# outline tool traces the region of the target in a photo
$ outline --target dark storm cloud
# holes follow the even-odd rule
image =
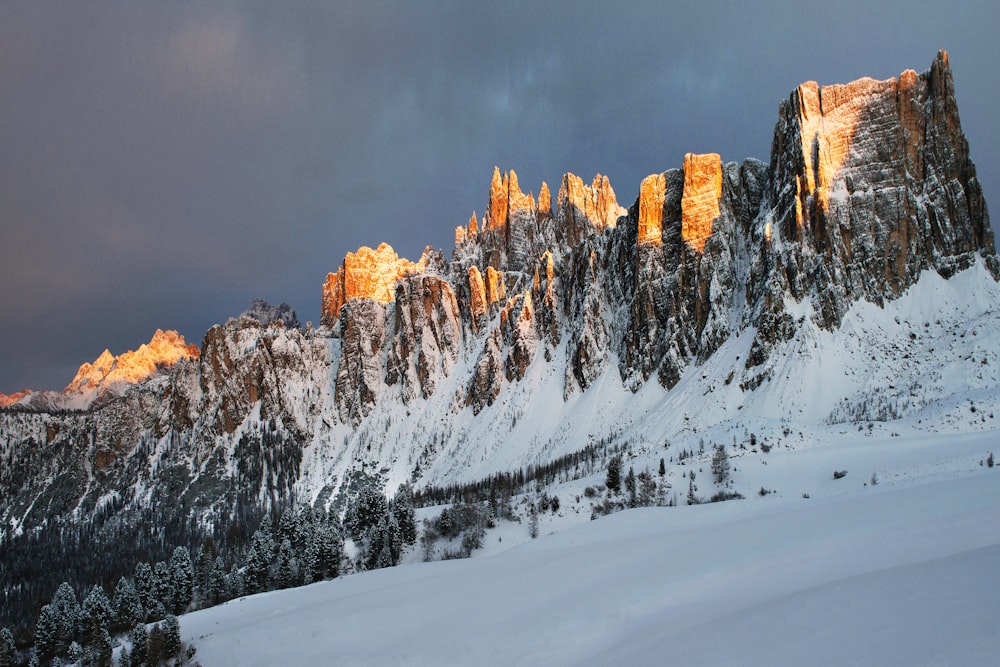
[[[804,79],[834,84],[867,75],[885,79],[907,68],[925,70],[941,46],[950,51],[963,123],[988,199],[1000,192],[1000,136],[991,125],[999,85],[992,34],[997,12],[986,2],[945,8],[941,3],[768,3],[762,8],[726,3],[529,3],[15,2],[0,4],[0,262],[2,325],[0,336],[0,391],[62,387],[78,366],[108,347],[117,354],[148,339],[156,327],[176,328],[197,343],[208,326],[237,313],[256,296],[293,303],[303,320],[318,318],[319,284],[349,250],[385,241],[414,259],[426,243],[450,251],[453,228],[484,207],[492,166],[517,169],[523,188],[536,191],[544,178],[554,191],[563,172],[608,174],[623,204],[633,201],[643,175],[680,165],[685,152],[720,152],[724,159],[767,158],[778,102]]]

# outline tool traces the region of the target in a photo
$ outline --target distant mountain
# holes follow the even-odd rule
[[[0,407],[15,406],[37,411],[68,410],[83,410],[116,398],[131,386],[165,375],[170,367],[182,360],[197,360],[201,351],[196,345],[186,343],[184,337],[175,331],[157,329],[149,343],[140,345],[136,351],[129,350],[115,357],[107,348],[91,363],[83,363],[74,377],[62,392],[25,390],[10,396],[0,395]]]
[[[831,86],[803,83],[780,105],[769,162],[722,163],[718,155],[686,155],[681,167],[645,177],[637,200],[625,210],[605,176],[587,183],[571,173],[562,177],[554,204],[547,183],[525,195],[514,172],[494,171],[484,212],[457,229],[451,257],[428,248],[417,262],[399,258],[387,244],[350,253],[322,285],[320,327],[301,330],[291,309],[255,302],[243,316],[207,331],[198,354],[175,338],[180,361],[135,365],[154,369],[149,379],[118,371],[134,364],[102,357],[81,369],[72,391],[109,396],[74,414],[28,396],[0,412],[0,531],[12,535],[62,523],[105,530],[151,516],[174,531],[160,540],[247,524],[265,509],[302,501],[338,509],[363,478],[392,489],[407,479],[419,487],[469,481],[494,473],[541,464],[600,441],[646,451],[755,428],[780,438],[822,423],[868,424],[913,416],[924,430],[985,429],[1000,404],[996,331],[1000,331],[1000,273],[986,205],[961,129],[947,54],[940,52],[928,72]]]
[[[248,309],[241,314],[241,317],[250,317],[257,320],[261,325],[265,327],[269,326],[272,322],[279,321],[287,328],[301,328],[300,324],[294,309],[285,303],[276,306],[258,298],[253,301]]]

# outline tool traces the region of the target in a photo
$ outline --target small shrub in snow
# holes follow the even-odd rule
[[[709,502],[714,503],[737,499],[744,499],[744,496],[738,492],[719,491],[710,498]]]
[[[990,453],[986,460],[987,466],[987,467],[991,468],[994,467],[994,456],[992,452],[990,452]]]

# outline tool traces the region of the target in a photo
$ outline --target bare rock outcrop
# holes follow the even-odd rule
[[[458,360],[462,341],[461,318],[455,294],[450,284],[438,276],[422,275],[403,279],[397,284],[395,301],[396,315],[386,378],[387,385],[401,384],[403,403],[409,403],[416,395],[426,398],[433,394],[440,379],[449,377]]]
[[[336,320],[343,305],[354,298],[373,299],[382,303],[390,303],[394,298],[396,281],[407,276],[417,274],[425,270],[428,258],[426,254],[416,263],[399,257],[389,244],[383,243],[374,250],[366,246],[360,248],[354,253],[348,253],[338,271],[328,275],[322,289],[321,323],[331,326]]]

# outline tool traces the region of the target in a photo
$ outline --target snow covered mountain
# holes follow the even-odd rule
[[[457,229],[451,258],[429,248],[416,263],[399,257],[387,244],[350,253],[322,285],[320,327],[300,330],[283,313],[259,308],[207,331],[198,356],[193,351],[144,379],[134,377],[82,411],[21,400],[0,411],[0,535],[90,521],[104,527],[142,514],[166,525],[224,529],[264,508],[301,501],[337,507],[359,479],[375,479],[390,490],[408,479],[420,487],[460,482],[546,462],[596,443],[629,445],[637,455],[677,450],[705,438],[725,443],[748,429],[783,443],[835,424],[885,429],[904,416],[915,431],[990,430],[999,407],[1000,271],[985,202],[960,125],[947,54],[941,51],[927,72],[833,86],[801,85],[780,105],[770,160],[723,164],[718,155],[687,155],[681,167],[644,178],[638,198],[626,211],[605,176],[587,183],[571,173],[562,177],[554,206],[548,184],[526,196],[514,172],[494,172],[484,213]]]
[[[25,390],[10,396],[0,394],[0,407],[17,406],[37,411],[80,410],[94,407],[120,396],[128,387],[166,373],[168,368],[182,360],[199,358],[199,348],[195,345],[186,343],[184,337],[175,331],[158,330],[153,335],[150,342],[116,356],[106,349],[92,362],[82,364],[74,377],[62,392]]]

